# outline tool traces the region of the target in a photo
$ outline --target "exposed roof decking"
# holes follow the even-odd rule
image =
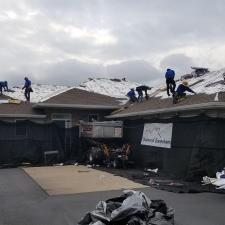
[[[223,92],[224,93],[219,93],[218,96],[219,101],[215,101],[216,95],[216,94],[209,95],[203,94],[193,95],[189,95],[186,99],[182,101],[177,104],[173,104],[172,102],[172,98],[162,99],[153,97],[148,100],[141,103],[136,103],[129,105],[123,109],[122,110],[118,110],[118,112],[107,117],[111,119],[116,118],[121,118],[138,116],[149,115],[159,114],[172,113],[194,110],[216,108],[224,108],[225,110],[225,93]]]
[[[29,102],[24,102],[20,101],[22,102],[18,104],[12,104],[8,103],[0,104],[0,117],[3,118],[13,118],[11,117],[20,118],[44,118],[47,116],[40,114],[33,109],[33,104]],[[0,95],[0,100],[7,100],[11,99],[10,97],[2,95]]]
[[[111,106],[115,107],[116,106],[118,107],[120,103],[118,100],[119,99],[113,98],[108,96],[95,93],[82,90],[75,88],[55,96],[49,99],[42,103],[38,103],[37,105],[44,104],[48,105],[46,104],[56,104],[71,105],[69,106],[75,105],[79,106],[78,105],[82,106],[82,105],[86,106],[90,105],[91,106]]]

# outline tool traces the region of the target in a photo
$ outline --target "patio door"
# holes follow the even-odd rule
[[[52,114],[52,121],[59,127],[60,133],[63,143],[64,151],[67,157],[68,155],[69,157],[71,150],[71,131],[72,130],[68,129],[72,127],[72,115],[70,114],[59,113],[56,113]]]

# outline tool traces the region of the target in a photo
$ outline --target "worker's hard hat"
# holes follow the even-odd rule
[[[185,86],[188,86],[189,85],[188,82],[189,81],[183,80],[182,84]]]

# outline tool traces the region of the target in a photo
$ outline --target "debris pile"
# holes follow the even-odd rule
[[[203,75],[210,72],[208,68],[200,67],[191,67],[194,71],[191,73],[195,76],[194,77],[204,76]]]
[[[218,189],[225,189],[225,167],[221,172],[217,172],[216,174],[216,178],[212,178],[205,176],[203,177],[202,184],[205,185],[211,184],[217,187],[215,188]]]
[[[174,225],[174,209],[167,207],[166,203],[162,200],[151,200],[143,193],[138,191],[128,190],[124,191],[122,196],[110,199],[106,201],[101,201],[97,204],[96,209],[86,214],[78,224],[79,225],[140,225]]]

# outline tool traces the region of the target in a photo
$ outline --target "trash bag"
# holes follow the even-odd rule
[[[167,207],[166,203],[162,200],[154,200],[152,201],[142,192],[130,190],[126,190],[120,197],[113,198],[106,201],[101,201],[97,204],[96,209],[86,214],[77,225],[174,225],[174,209]]]

